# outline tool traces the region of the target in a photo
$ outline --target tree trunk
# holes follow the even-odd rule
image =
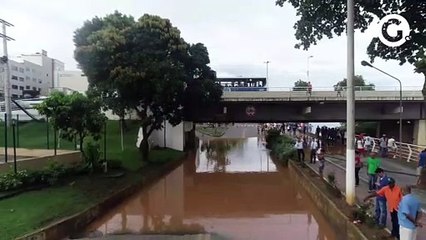
[[[422,91],[424,97],[426,98],[426,72],[423,72],[423,73],[425,77],[425,79]]]
[[[84,139],[81,132],[80,134],[79,132],[79,136],[80,148],[80,152],[83,152],[83,139]]]
[[[146,126],[142,126],[143,140],[142,139],[140,147],[139,149],[141,153],[142,157],[142,161],[146,162],[149,161],[149,148],[148,133],[146,128],[147,128]]]

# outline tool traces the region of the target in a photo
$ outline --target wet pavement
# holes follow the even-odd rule
[[[328,223],[304,192],[298,189],[295,182],[291,179],[287,170],[276,166],[269,157],[269,154],[258,137],[243,139],[210,139],[201,141],[198,153],[151,186],[133,196],[98,219],[81,232],[80,238],[94,239],[98,238],[107,239],[225,239],[239,239],[243,240],[258,239],[306,239],[310,240],[337,239],[343,239]],[[158,238],[152,238],[153,233]]]
[[[394,178],[397,184],[401,186],[408,184],[415,184],[417,178],[414,176],[415,172],[414,164],[394,159],[385,158],[381,160],[382,166],[385,170],[394,171],[399,173],[388,172],[387,175]],[[346,185],[345,186],[346,176],[345,166],[346,162],[344,156],[334,154],[335,152],[326,156],[326,163],[324,171],[324,177],[332,173],[335,175],[336,180],[336,184],[341,191],[345,193]],[[368,180],[366,168],[365,166],[359,173],[360,179],[360,185],[356,189],[357,202],[361,204],[364,198],[368,195]],[[421,203],[423,210],[424,212],[426,208],[426,192],[418,189],[413,189],[413,193],[417,196]],[[418,229],[417,240],[426,240],[426,228],[424,227]],[[306,165],[318,173],[318,168],[317,164],[308,164]],[[391,229],[391,222],[388,214],[387,223],[388,229]],[[426,223],[425,218],[422,222]],[[413,175],[406,175],[411,174]]]

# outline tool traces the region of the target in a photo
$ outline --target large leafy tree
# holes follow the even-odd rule
[[[305,81],[301,80],[297,80],[299,81],[294,82],[294,86],[292,90],[295,91],[306,91],[308,87],[309,83]]]
[[[360,0],[355,2],[355,28],[364,32],[375,20],[380,19],[391,13],[397,13],[406,18],[410,25],[411,30],[410,35],[411,39],[399,47],[388,47],[380,42],[379,38],[373,38],[368,46],[367,51],[372,62],[377,57],[387,60],[392,59],[398,60],[401,64],[408,63],[413,64],[425,58],[426,42],[425,38],[426,34],[426,1],[422,0]],[[346,0],[329,0],[325,2],[324,0],[276,0],[276,4],[282,7],[285,3],[289,3],[297,10],[297,14],[301,18],[293,25],[296,32],[296,38],[299,42],[294,47],[306,50],[313,44],[315,44],[324,37],[331,38],[336,35],[339,36],[345,33],[346,29]],[[426,80],[423,89],[426,94]],[[422,72],[426,76],[426,71]]]
[[[163,128],[162,124],[166,119],[173,125],[179,124],[183,117],[185,103],[193,102],[200,104],[215,102],[219,101],[222,93],[221,88],[214,84],[215,74],[207,65],[209,61],[207,49],[201,44],[190,45],[180,36],[180,32],[168,19],[146,14],[136,21],[133,17],[116,12],[103,18],[94,17],[91,21],[86,21],[82,27],[76,30],[74,40],[76,46],[75,57],[81,68],[88,77],[90,87],[104,99],[106,105],[116,113],[121,114],[127,110],[136,111],[141,120],[143,139],[141,146],[144,160],[148,159],[148,138],[154,130]],[[188,96],[194,97],[190,102]]]
[[[47,116],[56,130],[61,130],[61,137],[68,140],[72,141],[75,136],[79,136],[80,142],[80,149],[83,150],[83,142],[85,137],[92,136],[95,140],[99,139],[106,120],[105,116],[101,111],[101,101],[97,98],[90,98],[82,94],[77,92],[67,95],[61,92],[54,92],[49,97],[36,107],[41,114]]]
[[[375,89],[375,85],[371,83],[367,83],[363,77],[362,75],[357,75],[355,76],[354,77],[354,82],[355,90],[361,90],[366,91],[364,90],[370,91],[374,91]],[[347,79],[345,78],[341,81],[340,81],[334,85],[334,90],[336,91],[340,89],[345,88],[347,85]]]

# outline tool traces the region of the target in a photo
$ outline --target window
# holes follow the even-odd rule
[[[18,89],[18,86],[16,85],[12,85],[12,89]]]
[[[32,69],[32,72],[35,73],[37,71],[34,69]]]
[[[19,77],[19,81],[23,82],[24,80],[24,78],[23,77]]]
[[[34,82],[37,82],[37,79],[36,78],[32,78],[33,83]]]
[[[35,87],[31,88],[35,91],[38,89]]]
[[[30,86],[27,85],[25,88],[28,90],[30,89]]]
[[[16,66],[12,66],[12,71],[18,71],[18,67]]]
[[[12,94],[12,98],[14,99],[18,98],[18,95],[16,94]]]
[[[26,76],[25,79],[26,81],[30,81],[32,79],[30,77]]]
[[[28,68],[27,66],[25,70],[29,72],[30,70],[29,66]]]
[[[19,68],[19,72],[22,73],[24,73],[24,68]]]
[[[14,80],[18,80],[18,77],[14,75],[12,75],[11,79]]]
[[[24,90],[24,87],[23,86],[19,86],[19,90]]]

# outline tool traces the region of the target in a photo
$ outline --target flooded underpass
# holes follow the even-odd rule
[[[307,196],[292,180],[287,169],[275,165],[269,156],[260,137],[247,136],[243,139],[233,138],[211,139],[201,136],[198,151],[181,165],[151,186],[133,196],[95,221],[83,231],[87,239],[101,238],[106,239],[257,239],[342,239],[327,222]]]

